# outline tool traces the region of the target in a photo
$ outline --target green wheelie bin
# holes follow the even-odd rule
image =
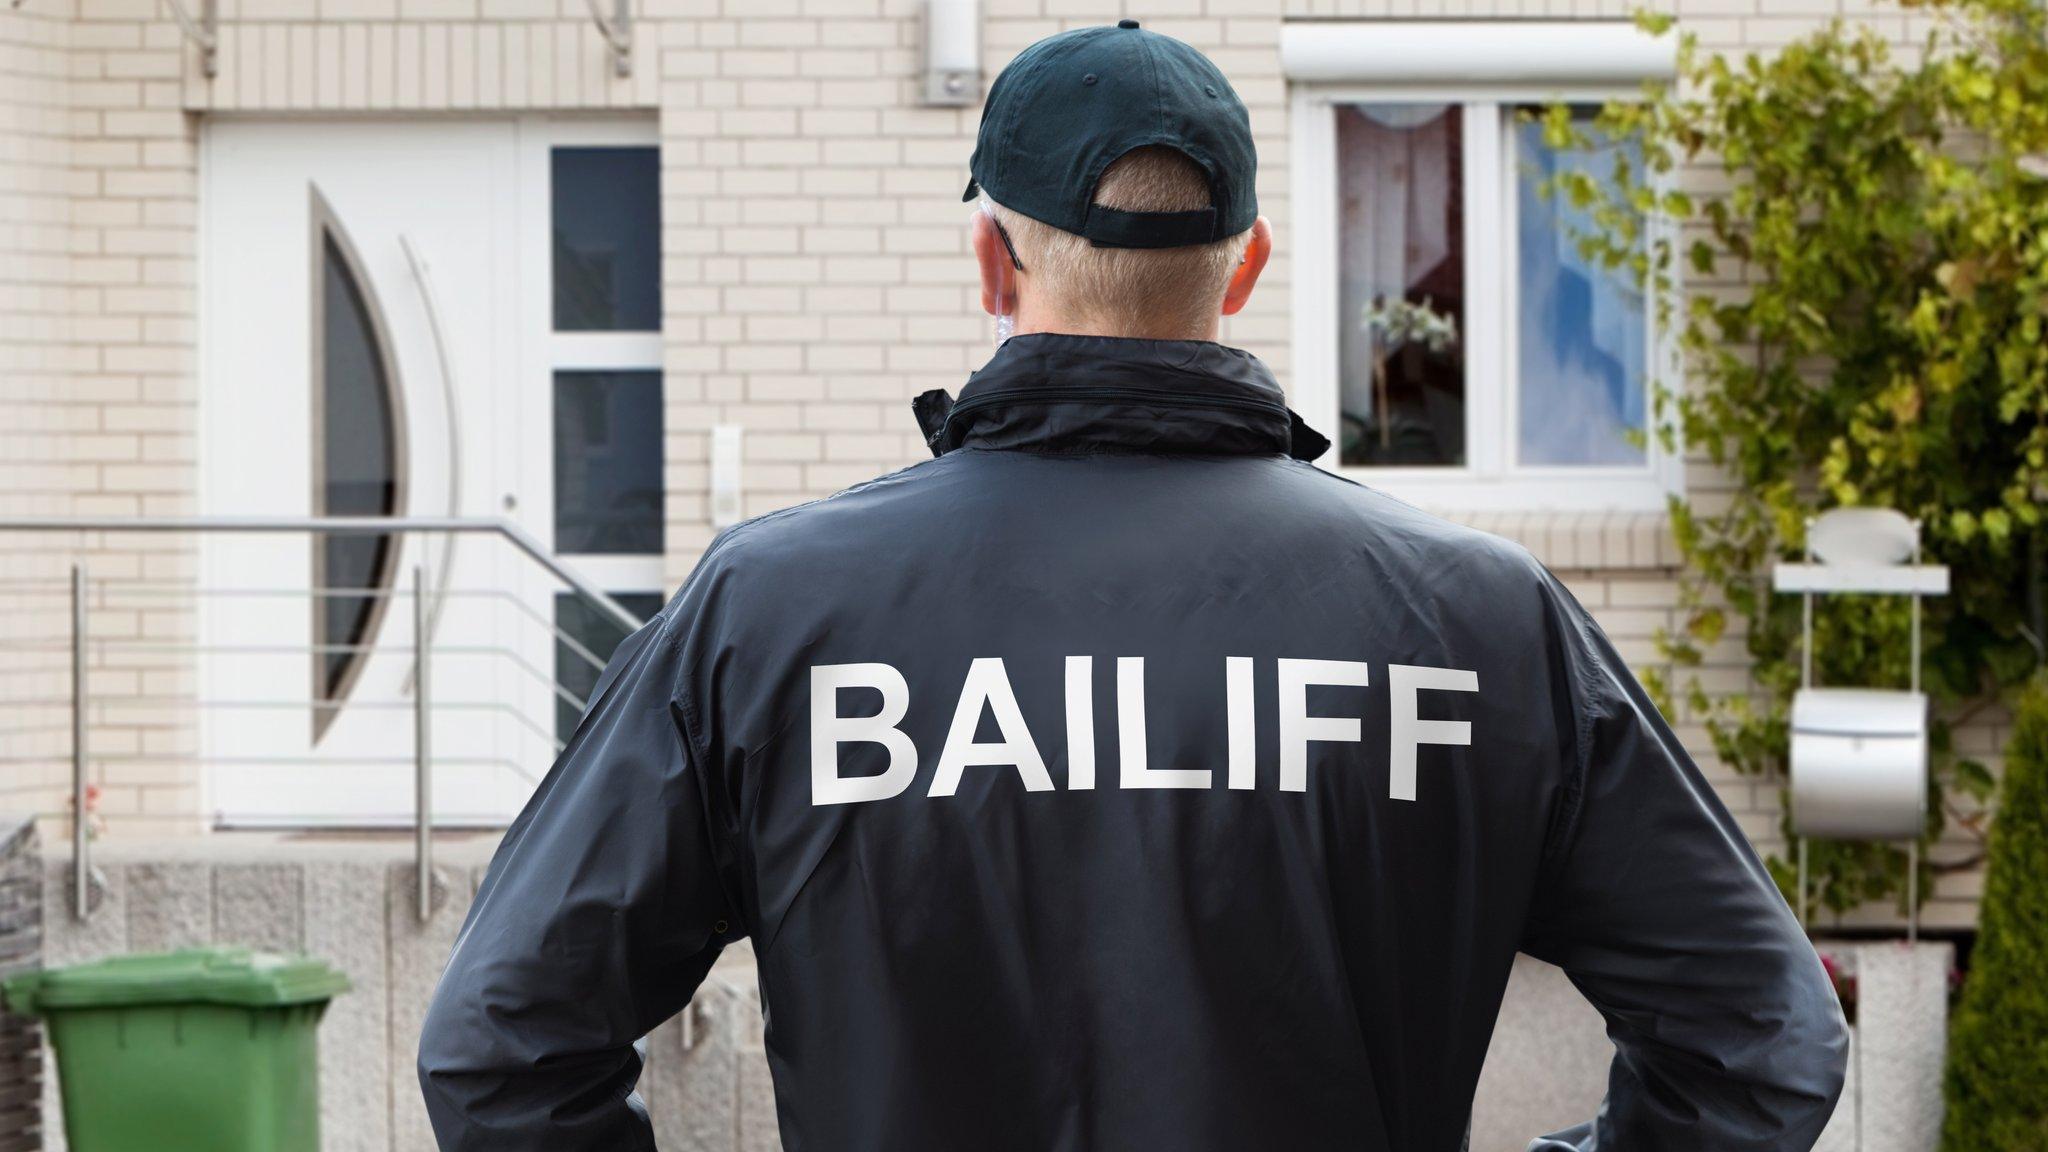
[[[350,987],[343,973],[318,960],[225,948],[120,956],[70,967],[25,973],[4,982],[9,1009],[45,1018],[56,1056],[68,1142],[73,1152],[320,1152],[316,1028],[329,1000]]]

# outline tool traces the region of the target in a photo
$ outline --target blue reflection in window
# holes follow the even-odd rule
[[[559,371],[555,374],[553,432],[555,549],[564,554],[661,554],[663,550],[663,426],[661,372],[653,370]]]
[[[1604,141],[1584,150],[1558,150],[1544,144],[1542,123],[1517,120],[1515,126],[1520,164],[1518,179],[1519,370],[1519,462],[1529,465],[1638,465],[1646,458],[1641,436],[1646,419],[1647,326],[1644,299],[1629,268],[1608,269],[1579,253],[1580,238],[1595,227],[1589,211],[1573,207],[1563,195],[1543,196],[1540,187],[1561,171],[1580,170],[1612,183],[1617,160],[1638,163],[1639,144]],[[1578,109],[1573,115],[1580,128],[1589,130],[1593,109]]]
[[[661,311],[659,157],[653,147],[564,147],[551,150],[554,328],[561,331],[658,331]]]

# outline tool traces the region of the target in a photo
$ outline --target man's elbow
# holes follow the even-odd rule
[[[1778,1084],[1785,1128],[1806,1138],[1817,1139],[1829,1121],[1845,1088],[1849,1053],[1850,1035],[1838,997],[1816,960],[1811,972],[1792,982],[1795,992],[1788,1007],[1781,1042],[1775,1046]]]
[[[465,1092],[474,1082],[473,1074],[480,1039],[462,1022],[470,1016],[456,983],[444,978],[432,999],[422,1025],[416,1057],[418,1081],[429,1118],[443,1148],[461,1147],[458,1135],[471,1111]]]
[[[446,1070],[449,1062],[460,1048],[455,1022],[462,1012],[457,1004],[458,994],[453,982],[446,973],[431,998],[423,1020],[418,1040],[417,1063],[423,1081],[434,1072]]]
[[[1812,1026],[1807,1044],[1814,1067],[1814,1094],[1819,1104],[1818,1110],[1823,1120],[1831,1114],[1845,1087],[1849,1054],[1850,1034],[1839,1004],[1832,1004]]]

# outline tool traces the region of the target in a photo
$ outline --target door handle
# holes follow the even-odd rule
[[[437,299],[426,263],[407,234],[401,233],[397,239],[410,267],[422,304],[435,352],[444,401],[448,468],[448,496],[446,513],[452,518],[460,514],[462,464],[460,407]],[[457,539],[456,533],[444,533],[442,555],[434,573],[434,593],[427,609],[426,628],[422,643],[430,643],[437,630],[447,597]],[[406,691],[415,684],[422,653],[415,653],[415,662],[406,679]]]

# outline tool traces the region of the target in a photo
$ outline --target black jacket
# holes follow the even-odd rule
[[[650,1148],[632,1042],[684,1006],[724,943],[754,938],[783,1140],[789,1152],[1240,1152],[1247,1149],[1455,1152],[1516,951],[1560,964],[1607,1018],[1618,1050],[1594,1146],[1627,1152],[1809,1148],[1831,1111],[1844,1073],[1845,1026],[1821,965],[1742,834],[1584,609],[1522,548],[1442,521],[1307,463],[1327,445],[1293,418],[1260,362],[1222,345],[1032,335],[1010,340],[953,405],[921,402],[937,459],[723,533],[671,603],[616,653],[574,738],[499,848],[434,1000],[421,1045],[421,1084],[443,1148],[503,1151]]]

